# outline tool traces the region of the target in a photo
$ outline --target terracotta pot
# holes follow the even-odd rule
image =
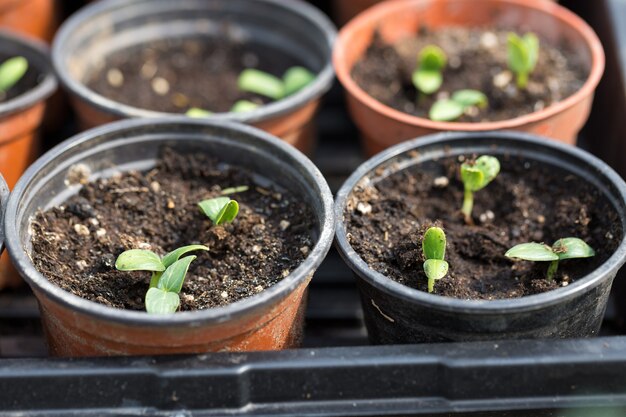
[[[342,29],[335,45],[333,60],[338,78],[345,88],[350,113],[362,134],[366,152],[371,155],[387,147],[408,139],[442,131],[481,131],[511,129],[539,134],[571,144],[575,143],[577,134],[588,118],[595,89],[603,73],[605,60],[602,46],[592,29],[581,19],[563,7],[548,1],[506,0],[395,0],[380,3],[357,16]],[[504,121],[477,123],[438,122],[410,115],[391,108],[374,99],[358,86],[351,76],[352,68],[361,58],[371,43],[374,31],[378,29],[386,42],[393,43],[404,37],[414,36],[422,25],[434,29],[451,26],[492,26],[516,28],[533,31],[548,42],[555,44],[566,39],[590,65],[588,78],[580,90],[564,100],[542,110]]]
[[[293,95],[250,112],[215,114],[209,118],[216,120],[234,120],[257,126],[283,139],[301,150],[310,153],[314,147],[315,137],[313,118],[321,97],[330,87],[333,81],[333,71],[331,63],[331,51],[336,32],[332,24],[319,10],[302,1],[256,0],[218,0],[208,1],[184,0],[173,2],[169,0],[142,0],[130,2],[123,0],[114,0],[105,2],[96,2],[82,9],[65,22],[54,41],[53,50],[53,62],[63,85],[70,93],[82,127],[87,128],[123,118],[138,117],[163,117],[167,114],[133,107],[113,101],[90,90],[85,84],[90,75],[99,69],[109,54],[133,46],[170,37],[188,37],[205,38],[214,36],[219,22],[229,21],[229,36],[237,36],[239,41],[250,41],[267,45],[296,59],[317,72],[317,79],[310,85]]]
[[[29,71],[33,71],[39,74],[39,83],[30,90],[21,95],[0,104],[0,171],[11,189],[27,167],[38,156],[40,144],[39,131],[46,105],[46,100],[56,89],[57,83],[52,71],[46,46],[37,41],[0,30],[0,49],[3,54],[24,56],[28,60],[30,67]],[[0,288],[19,285],[22,281],[11,265],[7,255],[3,254],[0,259]]]
[[[55,147],[31,166],[16,186],[7,206],[5,225],[8,249],[19,271],[32,288],[39,302],[43,322],[51,354],[62,356],[75,356],[192,353],[223,350],[240,351],[280,349],[297,346],[302,336],[306,286],[330,247],[334,231],[331,193],[322,175],[308,158],[282,141],[256,128],[229,122],[215,122],[178,117],[147,120],[125,120],[85,132]],[[159,148],[164,145],[189,148],[215,155],[225,162],[243,166],[293,192],[310,205],[315,214],[316,228],[313,232],[317,242],[304,262],[282,281],[256,295],[223,307],[163,316],[112,308],[80,298],[52,284],[34,268],[29,256],[30,246],[29,221],[37,209],[59,203],[77,190],[68,188],[64,181],[69,168],[78,163],[87,164],[94,176],[111,171],[111,165],[124,170],[145,169],[155,162]]]
[[[352,18],[368,8],[384,0],[333,0],[333,13],[338,24],[342,26],[346,24]]]
[[[58,7],[57,0],[0,0],[0,27],[13,32],[28,35],[49,42],[51,41],[58,25]]]

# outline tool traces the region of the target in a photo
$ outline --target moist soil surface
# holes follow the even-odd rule
[[[0,92],[0,103],[6,102],[23,94],[33,89],[42,81],[43,75],[36,70],[32,64],[31,64],[22,78],[6,92]],[[0,55],[0,63],[1,63],[17,55],[6,55]]]
[[[266,46],[243,44],[236,43],[226,38],[210,39],[176,39],[155,42],[132,49],[116,52],[107,57],[104,68],[100,71],[95,71],[86,82],[87,86],[99,94],[121,103],[148,110],[172,113],[184,113],[191,107],[201,108],[212,112],[228,112],[238,100],[249,100],[260,105],[270,103],[271,99],[260,95],[243,92],[238,89],[237,82],[240,73],[247,68],[256,68],[281,78],[286,70],[295,65],[302,65],[290,56]]]
[[[252,174],[239,167],[221,164],[214,158],[201,153],[183,154],[166,148],[154,168],[148,172],[129,172],[85,184],[81,190],[62,205],[37,214],[32,223],[32,258],[36,268],[53,283],[80,297],[113,307],[144,311],[144,298],[151,277],[148,272],[120,272],[113,267],[117,256],[125,250],[138,248],[149,249],[160,255],[189,244],[205,244],[210,251],[197,251],[181,292],[181,310],[194,310],[226,305],[258,293],[282,280],[302,262],[312,247],[312,213],[302,199],[284,190],[265,185],[261,186]],[[223,188],[247,185],[249,190],[230,196],[241,204],[239,215],[231,224],[216,226],[199,210],[197,203],[205,199],[220,196]]]
[[[416,37],[406,38],[392,45],[386,44],[377,34],[361,60],[356,63],[351,74],[359,86],[375,99],[397,110],[427,119],[429,110],[436,100],[449,97],[454,92],[463,89],[481,90],[488,98],[488,107],[481,109],[472,106],[456,122],[484,122],[510,119],[543,109],[574,94],[582,87],[587,78],[589,64],[566,44],[555,47],[540,39],[540,50],[537,64],[529,79],[526,89],[517,89],[514,75],[507,68],[507,30],[475,29],[451,27],[433,32],[423,28]],[[443,84],[439,91],[429,96],[418,93],[411,80],[413,72],[416,68],[419,52],[427,45],[438,45],[447,54],[447,64],[443,73]]]
[[[411,167],[357,188],[349,198],[346,213],[348,241],[370,267],[397,282],[427,292],[427,279],[424,273],[421,239],[426,229],[434,224],[443,227],[447,238],[446,260],[449,264],[449,274],[435,283],[434,294],[463,299],[500,299],[515,298],[547,291],[570,284],[598,267],[612,255],[623,235],[617,213],[597,190],[577,177],[534,162],[511,157],[499,157],[503,167],[501,173],[485,188],[475,193],[473,215],[474,225],[466,225],[460,210],[463,199],[463,188],[458,172],[460,161],[451,157],[435,162],[427,162]],[[554,281],[545,280],[548,262],[512,261],[503,254],[514,245],[526,242],[544,242],[550,245],[562,237],[578,237],[588,243],[597,253],[592,258],[561,261]]]

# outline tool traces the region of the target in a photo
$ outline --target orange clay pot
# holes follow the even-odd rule
[[[384,0],[333,0],[333,12],[336,22],[341,26],[345,25],[348,21],[366,9]]]
[[[568,10],[550,1],[506,0],[394,0],[383,2],[367,10],[348,23],[340,32],[333,54],[333,61],[338,78],[345,88],[350,113],[362,134],[366,153],[370,155],[405,140],[441,131],[483,131],[509,129],[529,132],[550,137],[569,144],[575,144],[577,135],[588,117],[593,99],[593,93],[603,73],[605,60],[603,49],[595,33],[584,21]],[[533,31],[548,42],[555,44],[566,39],[589,64],[589,76],[582,88],[577,92],[564,100],[542,110],[504,121],[477,123],[438,122],[410,115],[391,108],[374,99],[358,86],[351,76],[352,67],[364,54],[371,43],[374,31],[378,29],[385,42],[393,43],[404,37],[415,35],[421,25],[434,30],[451,26],[521,28],[525,31]]]
[[[240,121],[260,128],[279,137],[306,153],[311,153],[314,147],[316,134],[313,119],[321,97],[332,85],[334,75],[331,60],[332,46],[337,32],[326,16],[310,5],[302,1],[250,0],[216,0],[211,2],[158,0],[112,0],[105,2],[96,2],[83,8],[62,25],[53,45],[53,63],[63,85],[69,92],[82,128],[89,128],[119,119],[135,117],[164,117],[168,114],[138,108],[113,101],[87,88],[86,81],[94,71],[100,71],[108,55],[123,49],[173,37],[204,37],[227,36],[244,42],[252,40],[293,58],[317,73],[316,80],[300,91],[286,98],[245,113],[224,113],[211,115],[210,119]],[[229,21],[228,30],[215,31],[209,26]]]
[[[19,272],[31,287],[38,300],[50,353],[57,356],[146,355],[227,351],[273,350],[298,346],[302,336],[307,285],[332,244],[334,225],[331,193],[322,175],[310,160],[286,143],[258,129],[240,124],[178,117],[168,118],[125,120],[90,130],[64,142],[51,150],[34,163],[21,178],[9,198],[4,221],[7,248]],[[225,163],[242,166],[292,192],[312,208],[316,226],[311,232],[316,241],[306,259],[288,275],[276,284],[253,296],[225,306],[205,310],[178,312],[171,315],[150,315],[145,312],[116,309],[84,299],[63,290],[50,282],[33,267],[30,252],[30,220],[39,208],[58,204],[71,193],[79,191],[64,183],[68,170],[76,164],[83,164],[91,170],[93,176],[111,172],[111,166],[121,170],[148,169],[157,157],[161,146],[191,148],[214,155]]]
[[[58,0],[0,0],[0,28],[13,32],[28,35],[49,42],[51,42],[58,24]]]
[[[0,49],[3,54],[24,56],[29,62],[29,71],[34,71],[41,75],[39,83],[30,90],[10,100],[0,103],[0,172],[11,189],[27,167],[38,155],[40,143],[39,130],[46,105],[45,101],[56,89],[57,84],[49,60],[47,48],[40,42],[0,30]],[[3,254],[0,260],[0,288],[18,286],[21,282],[19,276],[12,267],[7,255]]]

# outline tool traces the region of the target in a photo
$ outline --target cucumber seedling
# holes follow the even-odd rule
[[[552,280],[558,269],[558,265],[561,260],[593,257],[595,254],[594,250],[585,242],[579,238],[571,237],[558,239],[551,247],[541,243],[523,243],[515,246],[507,251],[504,255],[509,258],[531,261],[543,261],[550,262],[546,276],[546,280]]]
[[[175,313],[180,304],[179,294],[182,288],[189,266],[197,256],[193,255],[180,258],[187,253],[199,250],[210,250],[204,245],[189,245],[177,249],[161,257],[149,250],[137,249],[128,250],[120,254],[115,263],[116,269],[122,271],[148,271],[152,272],[149,288],[145,296],[145,303],[146,311],[150,314],[170,314]]]
[[[25,57],[17,56],[8,59],[0,65],[0,92],[4,93],[16,84],[24,75],[28,69],[28,62]]]
[[[242,91],[256,94],[264,96],[274,100],[279,100],[295,93],[307,86],[315,79],[315,74],[303,67],[295,66],[290,68],[286,71],[281,79],[275,76],[260,70],[250,68],[243,70],[238,79],[238,88]]]
[[[498,174],[500,170],[500,163],[496,157],[484,155],[476,159],[467,161],[462,164],[460,168],[461,179],[464,185],[464,196],[462,208],[462,212],[465,218],[466,224],[473,224],[472,215],[474,196],[474,192],[482,189],[488,185]]]
[[[462,116],[469,107],[485,108],[488,104],[488,100],[485,94],[477,90],[466,89],[456,91],[452,95],[450,99],[441,99],[435,102],[431,107],[429,111],[429,118],[434,121],[453,121]]]
[[[234,104],[229,112],[240,113],[251,111],[255,109],[260,106],[258,104],[247,100],[239,100]],[[185,114],[186,116],[194,118],[199,118],[208,117],[214,114],[213,112],[200,108],[194,107],[190,107]]]
[[[537,37],[534,33],[527,33],[521,37],[514,33],[509,33],[507,42],[508,64],[509,69],[516,75],[516,84],[519,89],[525,89],[528,82],[529,76],[535,68],[538,59],[539,51],[539,41]]]
[[[437,91],[441,86],[443,82],[443,73],[447,60],[446,54],[442,49],[435,45],[427,45],[419,53],[417,61],[417,66],[412,75],[412,82],[419,93],[429,95]]]
[[[425,273],[428,279],[428,292],[432,293],[434,289],[434,285],[435,281],[443,278],[447,274],[449,266],[445,260],[446,238],[444,231],[438,227],[430,227],[424,235],[422,243],[422,249],[425,260],[423,267]]]
[[[201,211],[212,221],[214,225],[220,225],[232,222],[238,214],[239,210],[239,205],[237,201],[233,200],[225,196],[223,197],[218,197],[201,201],[198,205]]]

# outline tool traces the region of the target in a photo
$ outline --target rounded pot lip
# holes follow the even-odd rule
[[[218,121],[235,121],[245,123],[255,123],[282,116],[304,106],[308,103],[320,97],[331,88],[335,76],[332,61],[332,48],[337,35],[337,30],[331,21],[319,10],[301,0],[291,0],[287,2],[280,0],[255,0],[286,9],[295,14],[310,21],[320,29],[324,34],[329,51],[327,60],[322,69],[317,75],[315,81],[296,93],[278,101],[261,106],[257,109],[242,113],[215,113],[205,118]],[[63,58],[63,52],[65,44],[72,35],[76,28],[100,13],[110,11],[130,5],[127,0],[109,0],[91,4],[83,8],[66,20],[59,29],[52,45],[52,63],[62,85],[79,98],[106,112],[122,118],[137,117],[153,118],[162,117],[174,117],[176,113],[166,113],[144,109],[117,102],[95,92],[70,76]]]
[[[3,225],[9,196],[9,189],[4,178],[0,173],[0,225]],[[5,244],[5,232],[3,227],[0,227],[0,254],[3,252]]]
[[[28,283],[37,291],[44,293],[46,297],[65,307],[101,320],[131,325],[153,327],[185,326],[196,327],[203,324],[223,323],[251,313],[267,304],[275,303],[289,296],[292,290],[306,282],[307,277],[320,265],[332,243],[334,232],[334,215],[332,194],[326,181],[316,166],[301,152],[277,138],[259,129],[239,123],[196,119],[178,116],[158,119],[127,119],[111,123],[80,133],[56,146],[47,152],[29,167],[20,179],[9,197],[4,222],[8,250],[15,266]],[[29,257],[22,247],[16,217],[22,196],[33,177],[40,169],[68,150],[98,136],[140,127],[147,124],[152,125],[170,126],[178,124],[195,125],[202,127],[220,127],[252,135],[289,155],[318,185],[321,191],[319,198],[325,214],[320,225],[319,238],[309,255],[292,273],[278,283],[255,295],[225,306],[202,310],[178,312],[169,316],[150,315],[142,311],[134,311],[114,308],[81,298],[53,284],[36,270]]]
[[[57,80],[51,65],[49,62],[50,58],[49,48],[43,42],[24,36],[18,35],[5,29],[0,29],[0,39],[15,44],[26,50],[32,55],[39,55],[42,62],[46,62],[46,64],[36,66],[37,70],[41,73],[43,78],[35,87],[16,97],[0,104],[0,117],[6,116],[31,107],[44,100],[53,94],[57,87]],[[28,65],[36,65],[30,59]]]
[[[566,287],[561,287],[544,293],[512,299],[489,300],[465,300],[431,294],[405,286],[370,268],[364,260],[356,253],[347,240],[344,213],[347,199],[358,182],[382,163],[408,151],[415,149],[419,152],[419,147],[435,145],[443,140],[449,146],[451,140],[471,148],[473,139],[485,138],[513,140],[521,144],[527,143],[546,147],[556,151],[569,154],[584,161],[595,168],[599,174],[606,176],[616,187],[622,200],[626,202],[626,183],[613,169],[596,157],[578,148],[535,135],[520,132],[498,131],[496,132],[445,132],[428,135],[398,144],[376,155],[360,165],[341,187],[335,196],[336,245],[342,257],[355,273],[368,283],[381,291],[406,300],[442,311],[461,312],[467,314],[497,314],[533,311],[571,299],[595,287],[606,273],[600,270],[616,270],[626,261],[626,231],[617,249],[604,264],[589,274]]]
[[[360,87],[353,79],[345,59],[345,50],[349,45],[353,32],[373,21],[380,21],[387,15],[415,4],[432,2],[434,0],[396,0],[392,2],[382,2],[359,14],[340,30],[333,52],[333,62],[338,79],[347,91],[362,104],[374,111],[403,124],[421,127],[439,131],[482,131],[516,129],[521,126],[536,123],[550,118],[574,106],[593,93],[603,75],[605,64],[605,55],[601,42],[591,27],[574,13],[559,5],[549,1],[505,0],[496,0],[501,3],[513,5],[544,12],[552,15],[563,24],[572,27],[584,38],[592,56],[590,72],[581,89],[563,100],[541,110],[509,119],[499,121],[475,123],[459,122],[441,122],[411,115],[392,108],[373,98]],[[450,2],[471,1],[479,8],[481,3],[491,2],[495,0],[440,0]]]

